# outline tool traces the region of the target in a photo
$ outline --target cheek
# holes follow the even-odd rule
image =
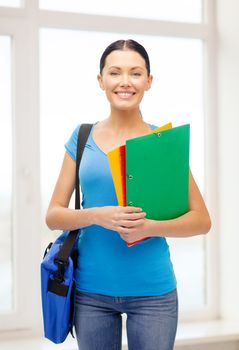
[[[114,89],[119,83],[119,78],[118,80],[115,76],[113,79],[109,77],[108,77],[104,79],[103,79],[102,83],[104,87],[105,91],[106,90]]]
[[[148,89],[148,85],[146,81],[145,80],[141,81],[143,80],[138,81],[140,80],[134,80],[133,82],[132,80],[132,85],[137,89],[140,91],[144,92],[145,91]]]

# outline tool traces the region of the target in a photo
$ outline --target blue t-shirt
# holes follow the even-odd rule
[[[78,267],[76,271],[76,289],[83,292],[89,292],[113,296],[150,296],[161,295],[170,292],[176,288],[176,282],[172,264],[170,258],[169,248],[165,238],[161,237],[153,237],[129,247],[116,231],[110,230],[97,225],[92,225],[82,229],[78,245],[79,249]],[[82,195],[82,207],[86,208],[108,206],[117,206],[118,204],[107,156],[97,145],[92,138],[92,134],[93,126],[85,147],[81,161],[79,173]],[[80,125],[74,131],[67,143],[65,145],[66,150],[71,157],[76,161],[76,150],[78,133]],[[151,126],[152,130],[156,127]]]

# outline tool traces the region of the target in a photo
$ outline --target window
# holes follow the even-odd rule
[[[11,108],[12,104],[11,97],[11,39],[7,36],[0,36],[0,101],[1,99],[0,108],[0,155],[1,163],[0,200],[0,271],[1,278],[0,299],[0,313],[10,311],[12,308],[13,281],[12,250],[13,245],[12,236],[12,113]]]
[[[0,273],[2,277],[0,292],[0,330],[20,329],[40,331],[42,324],[41,319],[39,281],[39,268],[44,246],[59,233],[50,232],[44,223],[45,212],[60,168],[64,152],[64,144],[77,124],[84,122],[94,122],[105,118],[109,111],[104,93],[99,89],[97,79],[99,60],[103,49],[110,43],[119,38],[133,38],[142,43],[149,53],[154,77],[152,88],[145,96],[142,106],[143,118],[157,126],[170,121],[176,126],[185,123],[191,123],[191,168],[202,192],[211,195],[206,186],[204,150],[205,136],[205,110],[209,102],[205,88],[214,77],[207,65],[213,64],[213,60],[204,60],[212,52],[205,50],[212,39],[213,26],[204,23],[204,2],[208,15],[207,22],[211,23],[213,6],[207,0],[159,1],[150,1],[141,6],[133,0],[125,6],[104,0],[83,2],[76,0],[25,0],[26,8],[22,9],[23,0],[0,0],[0,157],[5,167],[1,167],[0,198]],[[208,263],[208,247],[214,249],[214,244],[208,244],[210,236],[168,240],[171,247],[171,254],[178,280],[181,312],[188,317],[214,317],[216,313],[214,306],[216,285],[211,286],[212,265],[216,266],[216,254],[210,254],[210,267]],[[190,263],[193,258],[193,271]],[[29,285],[29,275],[32,279]]]
[[[188,22],[200,22],[202,18],[202,0],[185,0],[181,1],[173,0],[157,0],[159,1],[150,0],[146,2],[140,3],[136,0],[123,0],[119,2],[116,2],[108,0],[101,0],[100,5],[97,0],[82,1],[80,0],[40,0],[40,8],[45,9],[63,11],[75,12],[93,14],[101,15],[118,16],[138,18],[160,19],[160,20]]]
[[[6,7],[21,7],[22,3],[22,0],[0,0],[0,8],[1,6]]]

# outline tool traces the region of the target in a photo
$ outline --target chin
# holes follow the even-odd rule
[[[129,111],[134,110],[139,107],[137,106],[113,106],[114,109],[120,111]]]
[[[122,103],[112,103],[111,106],[115,109],[124,111],[129,110],[131,110],[139,108],[139,104],[131,103],[127,101],[122,101]]]

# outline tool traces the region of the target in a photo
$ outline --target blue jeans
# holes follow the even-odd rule
[[[75,303],[75,327],[78,345],[80,350],[120,350],[122,339],[122,313],[127,313],[127,318],[126,327],[129,350],[173,350],[177,327],[178,313],[178,309],[177,290],[171,292],[161,296],[131,297],[114,297],[91,293],[76,292]]]

